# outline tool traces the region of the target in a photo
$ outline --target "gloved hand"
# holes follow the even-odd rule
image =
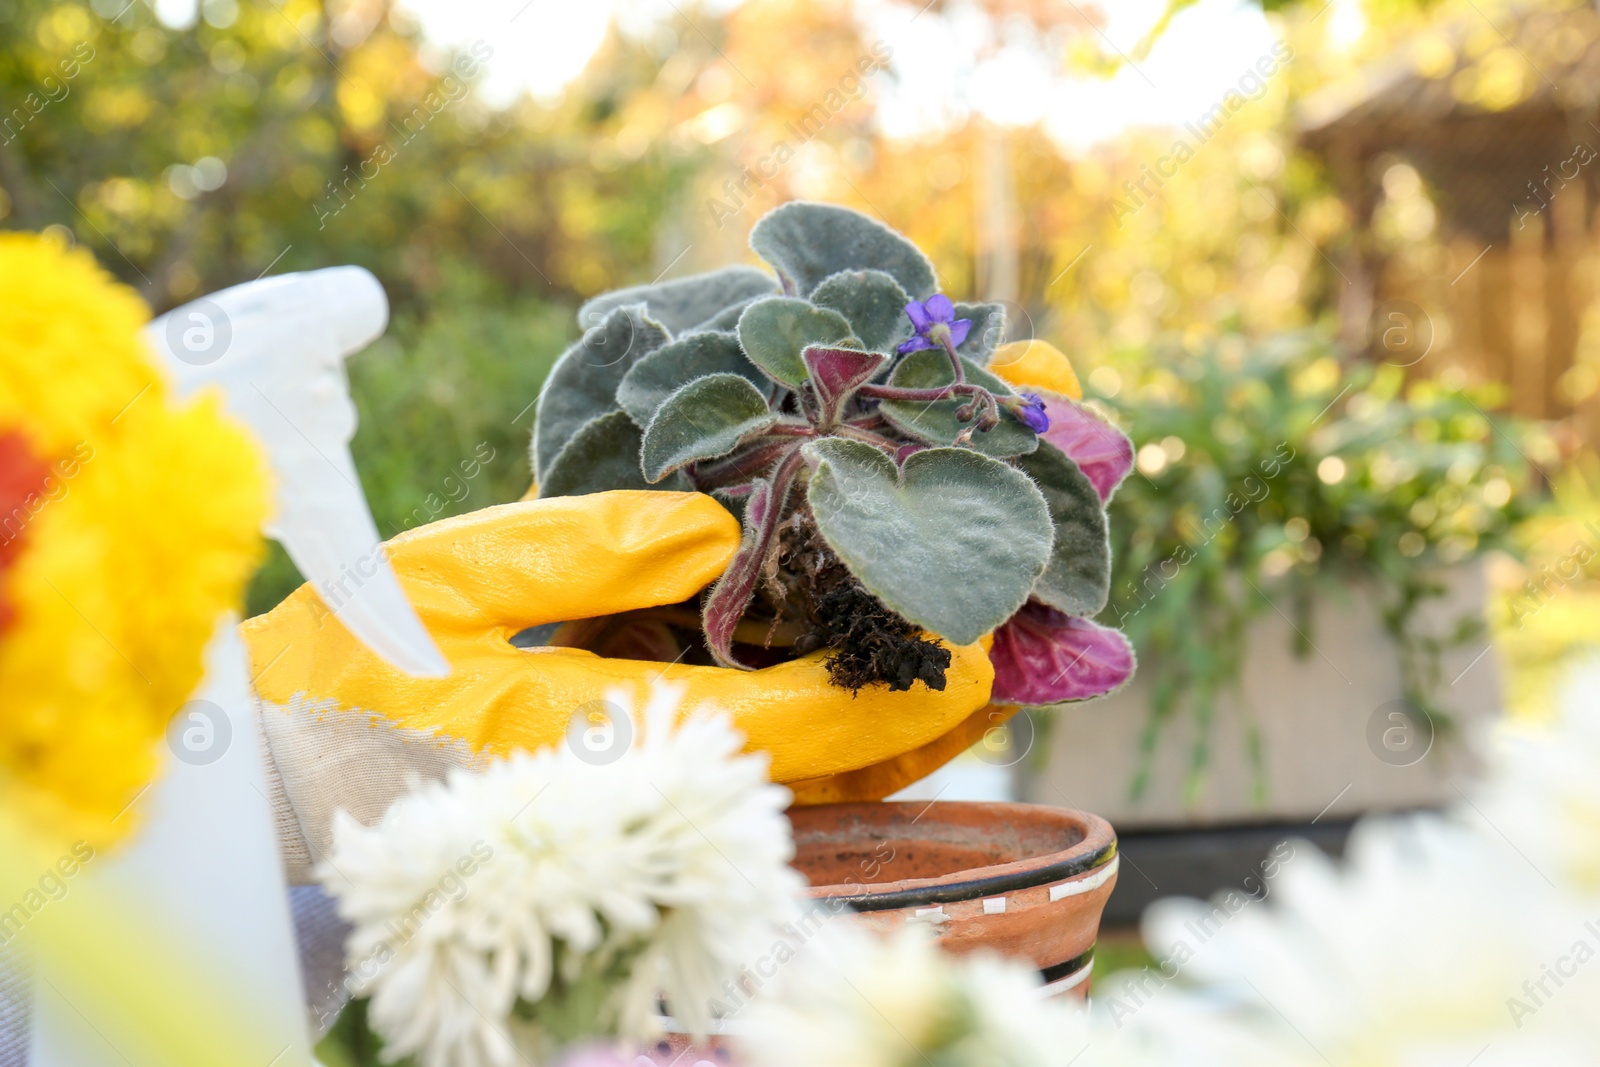
[[[633,689],[637,708],[656,677],[685,684],[684,712],[709,704],[728,712],[752,749],[770,752],[772,779],[797,785],[801,801],[878,799],[915,780],[964,749],[988,699],[993,675],[983,643],[954,649],[945,690],[866,688],[855,694],[831,685],[821,652],[757,671],[603,657],[575,648],[516,648],[509,638],[528,627],[680,603],[719,577],[739,544],[740,524],[711,497],[688,493],[616,491],[503,505],[421,527],[390,541],[386,551],[403,589],[453,670],[445,679],[412,678],[385,663],[349,634],[309,586],[303,586],[270,613],[244,623],[268,749],[276,770],[272,796],[292,878],[303,879],[325,850],[333,811],[342,807],[363,821],[375,820],[406,787],[408,775],[439,777],[451,765],[474,765],[488,756],[562,743],[577,708],[619,686]]]

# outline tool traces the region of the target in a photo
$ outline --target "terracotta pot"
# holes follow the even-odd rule
[[[1033,964],[1040,970],[1050,994],[1086,998],[1100,916],[1118,876],[1117,840],[1110,824],[1093,814],[1031,804],[917,801],[822,805],[790,809],[797,853],[794,866],[810,880],[812,898],[843,901],[856,911],[859,922],[888,930],[913,921],[933,924],[942,947],[957,953],[986,949]]]

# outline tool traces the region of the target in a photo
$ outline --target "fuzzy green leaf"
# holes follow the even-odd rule
[[[736,330],[738,321],[744,310],[757,299],[770,294],[765,292],[758,296],[745,299],[724,308],[708,319],[686,329],[680,333],[688,334],[715,331],[720,332],[731,332]]]
[[[971,320],[972,325],[966,338],[957,348],[958,354],[980,365],[986,365],[995,349],[1004,342],[1007,321],[1005,305],[997,303],[955,303],[954,308],[954,318]]]
[[[875,220],[845,207],[796,200],[774,209],[757,222],[750,233],[750,247],[778,271],[788,295],[809,296],[825,278],[842,271],[872,269],[888,273],[911,295],[922,301],[936,291],[935,272],[929,260],[906,238]]]
[[[713,373],[734,373],[746,378],[765,394],[771,391],[772,384],[743,354],[737,337],[731,333],[707,332],[687,335],[667,344],[639,361],[625,375],[617,390],[616,399],[621,406],[641,427],[648,426],[657,408],[675,391],[686,383]]]
[[[972,424],[959,421],[954,412],[968,400],[964,397],[933,402],[920,401],[886,400],[881,403],[881,411],[891,424],[905,433],[937,445],[949,445]],[[947,353],[940,349],[928,349],[910,353],[897,365],[888,382],[891,386],[920,389],[942,387],[953,382],[954,376]],[[1032,431],[1009,417],[1002,416],[1000,423],[988,431],[973,434],[971,447],[989,456],[1007,458],[1031,452],[1037,447],[1038,438]],[[1000,396],[1010,396],[1013,391],[1006,383],[970,361],[965,361],[967,380]]]
[[[832,310],[815,307],[804,300],[782,297],[773,297],[756,301],[747,308],[739,320],[738,337],[749,359],[769,377],[790,387],[797,387],[806,380],[808,372],[802,358],[803,349],[810,345],[830,345],[852,337],[850,324],[843,316]]]
[[[1046,500],[1054,527],[1054,543],[1049,565],[1034,588],[1033,597],[1071,616],[1092,617],[1106,607],[1111,579],[1111,557],[1106,510],[1094,485],[1068,456],[1044,440],[1035,452],[1017,458],[1018,467],[1034,481]]]
[[[719,457],[732,451],[742,440],[771,426],[778,418],[769,410],[765,396],[747,379],[736,374],[715,373],[691,382],[674,391],[657,409],[643,435],[640,457],[645,478],[654,484],[672,472],[692,462]]]
[[[777,282],[767,273],[749,266],[734,266],[690,277],[628,288],[603,294],[585,303],[579,310],[578,319],[581,326],[588,328],[600,322],[616,308],[634,304],[644,304],[650,317],[663,325],[675,336],[706,322],[728,307],[777,290]]]
[[[911,454],[898,472],[892,459],[868,444],[841,438],[827,438],[805,445],[805,455],[814,466],[807,497],[823,537],[865,587],[898,614],[958,645],[969,644],[1002,624],[1021,607],[1049,561],[1052,539],[1050,511],[1036,486],[1018,470],[967,449],[934,448]]]
[[[843,271],[826,278],[810,296],[814,304],[836,310],[850,323],[855,336],[869,349],[891,354],[898,344],[910,337],[913,327],[905,311],[909,298],[903,288],[888,274],[878,270]]]
[[[665,488],[648,484],[642,474],[639,460],[641,432],[631,418],[623,411],[613,411],[586,424],[570,439],[549,465],[540,483],[540,498],[579,495],[615,489],[644,489]]]
[[[617,410],[616,393],[620,382],[634,363],[663,345],[669,337],[658,323],[644,316],[642,305],[632,305],[611,311],[597,326],[591,328],[556,361],[539,397],[532,443],[532,462],[535,478],[542,484],[551,462],[579,429],[601,415]]]

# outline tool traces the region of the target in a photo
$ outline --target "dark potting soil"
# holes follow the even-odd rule
[[[892,691],[906,691],[917,681],[942,692],[953,654],[941,643],[924,639],[919,629],[884,605],[861,584],[824,542],[808,514],[799,511],[784,528],[780,546],[780,583],[788,591],[787,604],[801,606],[807,627],[793,645],[798,656],[823,648],[833,650],[826,662],[833,684],[854,691],[875,683],[886,683]]]

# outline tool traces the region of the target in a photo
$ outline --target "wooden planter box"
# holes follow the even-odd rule
[[[1469,739],[1499,710],[1501,694],[1496,656],[1485,637],[1445,652],[1435,702],[1452,714],[1453,730],[1438,724],[1431,746],[1403,712],[1399,651],[1383,628],[1376,590],[1356,583],[1319,600],[1308,635],[1316,648],[1301,659],[1293,654],[1293,625],[1276,611],[1267,611],[1251,626],[1240,689],[1219,695],[1211,732],[1211,756],[1199,790],[1184,796],[1198,723],[1184,707],[1159,730],[1149,784],[1139,800],[1129,796],[1140,758],[1140,738],[1150,714],[1150,684],[1140,677],[1118,694],[1053,713],[1040,741],[1048,748],[1041,768],[1022,775],[1023,799],[1096,812],[1125,837],[1130,831],[1339,821],[1367,811],[1435,806],[1455,801],[1472,767]],[[1486,591],[1482,567],[1475,564],[1440,572],[1449,592],[1419,607],[1416,626],[1423,632],[1446,635],[1464,615],[1483,617]],[[1246,751],[1245,716],[1257,723],[1262,741],[1266,791],[1263,802],[1252,795],[1257,773]]]

